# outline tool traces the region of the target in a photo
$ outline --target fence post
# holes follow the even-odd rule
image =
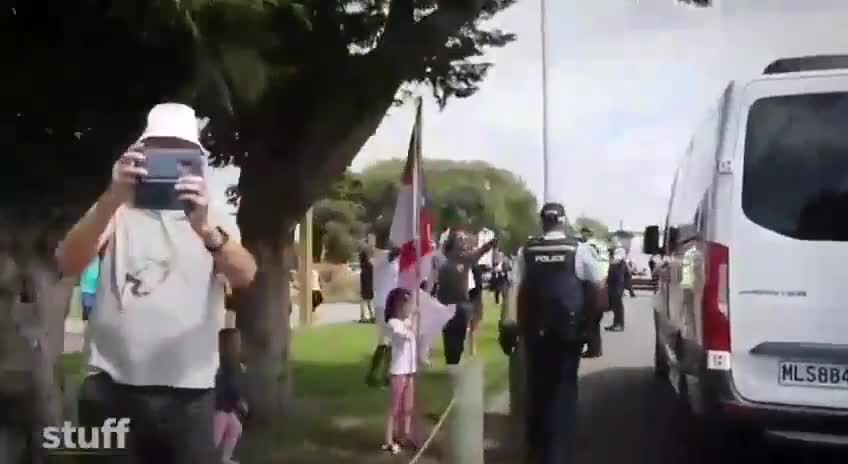
[[[473,358],[468,358],[466,362],[449,368],[453,388],[454,402],[453,408],[448,417],[449,464],[484,464],[484,371],[482,362]]]
[[[301,252],[299,257],[300,285],[299,319],[301,327],[307,326],[311,324],[313,311],[312,304],[312,289],[313,253],[312,254],[313,241],[312,237],[313,231],[313,216],[311,207],[306,213],[299,229],[300,235],[298,244],[301,248]]]
[[[523,458],[526,454],[526,419],[527,398],[526,371],[526,354],[525,345],[522,339],[509,358],[509,412],[510,416],[509,439],[510,443],[509,450],[519,458]]]

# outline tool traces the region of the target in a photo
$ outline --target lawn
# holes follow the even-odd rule
[[[295,332],[292,344],[292,360],[297,400],[296,412],[272,429],[247,431],[240,455],[241,461],[256,464],[358,463],[407,462],[410,456],[391,458],[381,455],[378,448],[382,440],[382,424],[387,401],[387,391],[366,387],[364,377],[376,336],[374,326],[352,323],[300,329]],[[501,393],[507,386],[507,362],[497,343],[498,310],[489,299],[485,319],[478,336],[478,357],[485,365],[487,395]],[[433,366],[419,378],[421,404],[419,408],[426,413],[439,414],[449,404],[451,393],[450,382],[443,360],[440,342],[433,350]],[[81,358],[77,355],[68,355],[63,360],[66,372],[80,372]],[[424,462],[438,462],[431,458]]]

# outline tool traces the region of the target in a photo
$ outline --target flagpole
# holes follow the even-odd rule
[[[421,233],[420,228],[421,222],[420,218],[421,212],[421,184],[420,174],[422,169],[421,162],[421,115],[423,102],[422,97],[418,96],[415,100],[416,115],[415,118],[413,155],[414,157],[412,181],[413,201],[413,222],[415,255],[415,271],[417,288],[414,289],[415,295],[416,321],[416,350],[412,362],[417,364],[420,356],[420,351],[421,327],[420,300],[421,276],[421,260],[422,254]]]

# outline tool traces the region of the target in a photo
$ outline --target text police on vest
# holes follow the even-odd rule
[[[566,255],[555,255],[551,256],[545,255],[536,255],[535,258],[535,262],[542,262],[546,263],[555,262],[565,262],[566,258]]]

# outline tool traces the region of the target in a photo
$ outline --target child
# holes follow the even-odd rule
[[[241,371],[240,356],[240,335],[237,329],[227,328],[219,331],[219,348],[221,363],[216,379],[216,410],[214,418],[214,437],[216,447],[221,450],[222,464],[238,464],[232,459],[233,453],[242,433],[242,425],[238,414],[246,414],[246,406],[241,399],[240,390],[238,383]]]
[[[79,284],[82,310],[82,321],[88,321],[91,313],[94,310],[95,304],[96,293],[99,281],[100,259],[97,255],[82,273]]]
[[[387,417],[383,450],[391,454],[399,454],[401,445],[412,448],[417,447],[412,434],[415,396],[415,375],[417,371],[417,334],[412,293],[405,288],[396,288],[390,292],[387,299],[385,319],[391,334],[390,395],[390,405]],[[396,442],[396,437],[401,439],[401,443]]]

